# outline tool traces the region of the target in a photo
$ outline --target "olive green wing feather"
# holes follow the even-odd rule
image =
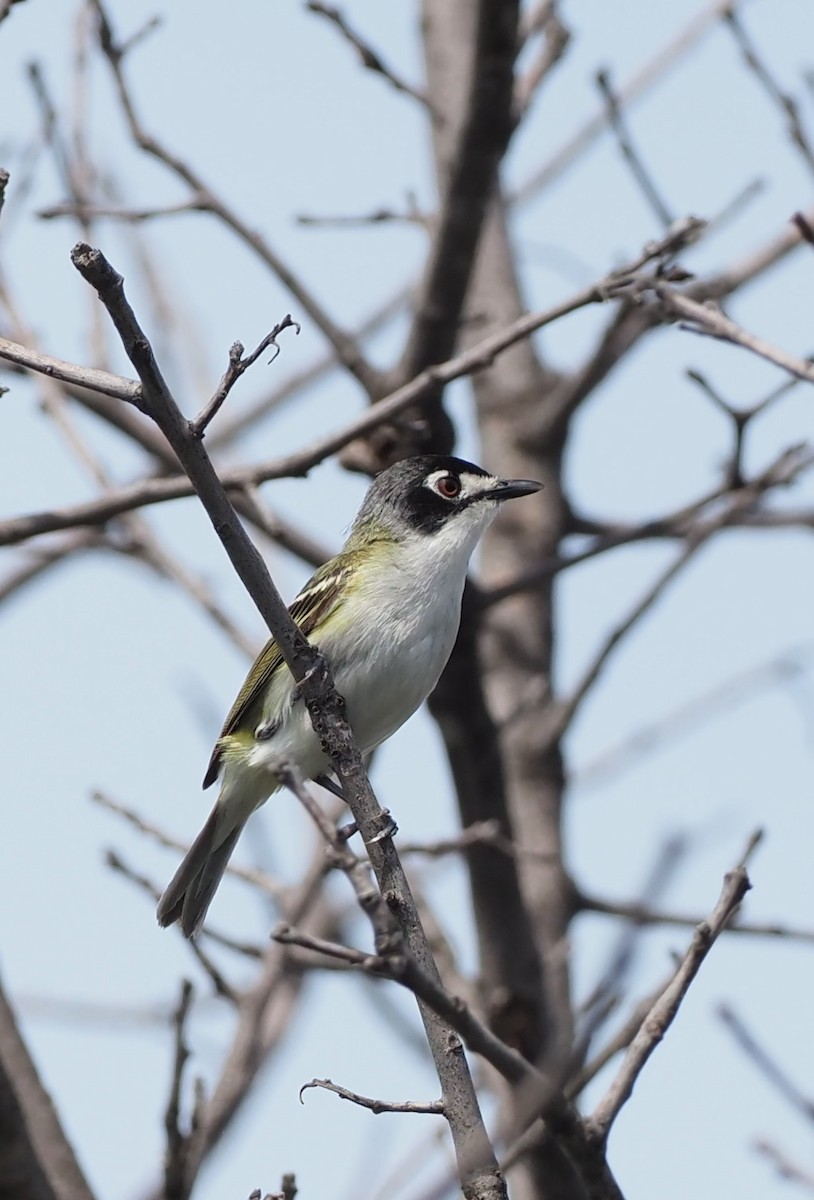
[[[253,730],[261,718],[263,700],[270,680],[276,671],[286,668],[276,641],[272,638],[266,644],[254,662],[225,720],[220,734],[212,753],[202,787],[207,788],[215,781],[220,767],[222,752],[221,741],[245,725]],[[307,638],[336,603],[337,596],[351,568],[351,561],[338,556],[319,568],[289,607],[289,614]]]

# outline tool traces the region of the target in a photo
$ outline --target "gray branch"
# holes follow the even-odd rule
[[[344,706],[334,689],[328,666],[297,629],[272,582],[265,565],[242,526],[199,438],[180,412],[154,358],[153,352],[124,294],[123,281],[100,252],[80,242],[71,253],[74,265],[100,295],[142,384],[142,406],[162,430],[190,478],[236,570],[256,604],[300,688],[315,729],[341,783],[343,791],[369,852],[381,890],[399,923],[408,948],[423,972],[440,987],[440,980],[390,833],[390,821],[379,805],[367,779],[363,761],[344,714]],[[450,1054],[450,1027],[423,1002],[419,1007],[438,1076],[462,1182],[468,1195],[488,1200],[505,1196],[505,1187],[482,1120],[475,1090],[463,1052]]]
[[[0,986],[0,1190],[12,1200],[95,1200],[64,1132],[49,1095],[41,1081],[18,1028],[14,1014]]]

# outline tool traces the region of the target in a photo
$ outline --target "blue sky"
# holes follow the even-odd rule
[[[229,1035],[229,1015],[174,934],[157,931],[150,904],[103,865],[107,846],[162,884],[176,861],[89,801],[99,787],[183,838],[196,831],[210,803],[198,790],[212,737],[246,670],[243,657],[179,591],[128,559],[85,555],[3,607],[0,636],[7,702],[1,731],[8,813],[0,851],[0,967],[46,1080],[98,1194],[128,1200],[154,1180],[161,1155],[172,1034],[148,1015],[174,1003],[182,973],[196,978],[202,1002],[191,1027],[195,1071],[212,1081]],[[808,926],[813,906],[811,534],[732,532],[702,552],[614,658],[567,739],[574,784],[567,815],[568,865],[587,891],[624,900],[637,893],[662,839],[681,830],[693,846],[664,903],[700,915],[713,907],[722,878],[757,825],[768,834],[754,861],[747,917]],[[420,267],[424,235],[407,225],[341,232],[301,228],[295,213],[339,214],[433,200],[423,116],[359,66],[334,32],[294,3],[211,5],[178,0],[128,64],[144,123],[197,167],[286,258],[340,323],[351,329]],[[749,1147],[754,1136],[770,1137],[803,1160],[811,1138],[726,1037],[714,1010],[728,1000],[804,1086],[814,1071],[810,1021],[814,950],[804,945],[733,938],[716,947],[613,1133],[610,1159],[629,1199],[723,1193],[760,1200],[780,1185]],[[394,1047],[393,1017],[359,979],[316,977],[293,1035],[198,1186],[201,1200],[276,1188],[282,1171],[295,1170],[303,1195],[379,1193],[392,1162],[437,1150],[435,1118],[372,1117],[324,1093],[296,1102],[302,1082],[323,1075],[374,1096],[433,1098],[437,1088],[427,1060]],[[567,482],[581,511],[631,520],[668,511],[712,486],[729,447],[726,422],[684,375],[702,369],[734,403],[752,403],[780,380],[774,368],[734,349],[671,328],[662,330],[593,395],[577,418],[567,461]],[[686,258],[699,273],[723,268],[783,229],[791,213],[811,203],[811,177],[787,141],[780,115],[741,66],[730,35],[718,28],[630,112],[633,135],[676,214],[714,215],[758,175],[765,188],[720,235]],[[37,120],[23,65],[36,57],[62,107],[69,105],[73,10],[27,0],[0,27],[6,65],[0,85],[0,149],[13,185],[0,228],[3,268],[19,309],[48,352],[89,362],[88,322],[96,301],[68,261],[76,230],[66,222],[34,220],[29,211],[63,199],[51,166],[40,162],[26,205],[13,192]],[[209,216],[191,216],[149,225],[143,236],[163,268],[169,311],[157,312],[127,236],[107,222],[97,239],[120,270],[187,413],[195,412],[220,375],[232,340],[252,345],[294,304],[276,282]],[[515,227],[530,308],[544,308],[627,259],[659,231],[607,135],[553,186],[520,210]],[[621,83],[699,9],[698,4],[584,3],[564,5],[574,45],[512,149],[505,178],[517,187],[599,107],[593,73],[604,64]],[[669,546],[628,547],[567,573],[558,585],[559,685],[573,684],[595,648],[671,557]],[[39,408],[37,389],[13,378],[0,453],[0,514],[13,514],[91,497],[96,491]],[[600,786],[580,788],[578,772],[608,748],[738,673],[794,649],[805,668],[795,682],[766,688]],[[373,780],[408,840],[450,833],[455,819],[446,768],[431,721],[420,713],[379,755]],[[809,354],[814,256],[805,248],[735,299],[730,314],[790,352]],[[260,643],[262,627],[196,502],[182,501],[145,515],[152,528],[207,580],[243,630]],[[130,148],[101,63],[91,71],[92,143],[133,205],[177,203],[180,186]],[[270,484],[267,503],[336,549],[365,485],[328,462],[305,479]],[[354,385],[336,375],[269,419],[239,449],[253,461],[297,448],[361,410]],[[771,67],[814,117],[802,79],[814,40],[814,10],[793,0],[751,0],[744,16]],[[310,852],[312,834],[290,800],[268,806],[240,853],[293,880]],[[361,0],[344,11],[407,77],[421,78],[413,8]],[[802,385],[750,430],[746,465],[757,470],[788,445],[812,436],[812,394]],[[228,400],[235,409],[309,363],[324,347],[307,320],[273,365],[258,364]],[[421,868],[465,966],[474,960],[460,866]],[[563,369],[580,362],[606,314],[592,309],[556,324],[539,337],[546,356]],[[585,996],[603,966],[617,926],[593,916],[575,925],[575,989]],[[231,883],[217,899],[218,923],[261,941],[272,922],[251,894]],[[648,933],[634,981],[637,995],[662,978],[689,931]],[[138,472],[136,455],[83,414],[76,421],[119,481]],[[95,1003],[137,1018],[79,1023],[44,1015],[45,998]],[[476,441],[464,386],[449,393],[463,454],[489,460]],[[273,550],[269,562],[283,593],[291,597],[308,569]],[[111,8],[119,32],[137,30],[154,8],[137,0]],[[375,359],[390,362],[404,331],[397,320],[372,344]],[[782,504],[812,506],[811,482],[782,498]],[[388,995],[388,1003],[415,1026],[410,998]],[[111,367],[130,373],[113,337],[106,338]]]

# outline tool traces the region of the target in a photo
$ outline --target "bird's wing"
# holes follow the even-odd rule
[[[222,740],[245,726],[252,729],[260,721],[263,700],[270,680],[277,670],[287,670],[276,641],[272,638],[266,643],[253,664],[227,716],[212,753],[203,783],[204,788],[210,786],[218,775],[222,754]],[[351,557],[340,555],[320,567],[288,608],[289,613],[303,634],[308,637],[336,603],[337,596],[352,566]]]

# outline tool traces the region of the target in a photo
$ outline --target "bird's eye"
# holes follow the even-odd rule
[[[435,486],[438,493],[446,499],[454,499],[460,494],[461,488],[460,480],[455,475],[446,475],[441,477],[436,481]]]

